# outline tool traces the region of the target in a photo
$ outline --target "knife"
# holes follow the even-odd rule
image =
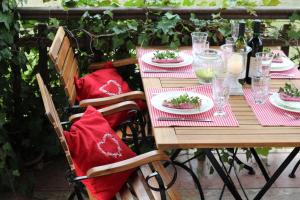
[[[283,76],[291,77],[295,77],[295,74],[291,74],[279,73],[271,72],[270,75],[274,75]]]
[[[147,73],[191,73],[187,71],[178,71],[164,70],[145,70],[142,72]]]
[[[188,121],[203,122],[213,122],[213,120],[205,118],[191,118],[177,117],[179,118],[175,117],[158,117],[157,120],[160,121]]]

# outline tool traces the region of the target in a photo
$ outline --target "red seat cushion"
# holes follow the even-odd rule
[[[82,117],[72,125],[69,132],[65,131],[64,134],[66,138],[76,170],[77,176],[81,176],[86,175],[87,170],[93,167],[112,163],[130,158],[136,155],[115,133],[101,114],[93,107],[89,106]],[[109,200],[113,198],[127,180],[132,172],[132,170],[124,172],[118,173],[100,177],[88,179],[83,181],[88,189],[96,199]]]
[[[89,99],[107,97],[129,92],[131,91],[126,81],[123,80],[116,70],[112,65],[110,61],[104,69],[98,70],[83,77],[79,79],[75,78],[75,83],[77,96],[77,100],[80,101],[85,99]],[[110,124],[112,128],[117,128],[115,127],[128,118],[127,111],[116,113],[115,114],[105,117]],[[139,105],[140,109],[145,109],[146,107],[145,102],[137,99],[136,103]],[[100,108],[102,107],[97,107]]]

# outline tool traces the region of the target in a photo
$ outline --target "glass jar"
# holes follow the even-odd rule
[[[223,60],[219,51],[212,49],[207,49],[203,51],[198,53],[194,53],[193,56],[193,63],[192,65],[195,73],[198,79],[201,84],[208,84],[212,82],[212,79],[214,75],[219,74],[226,72],[224,68]]]

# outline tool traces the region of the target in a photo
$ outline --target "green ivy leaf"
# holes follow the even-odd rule
[[[281,3],[280,0],[264,0],[262,1],[264,6],[276,6],[280,4]]]
[[[195,4],[195,0],[183,0],[182,5],[185,6],[193,6]]]
[[[296,20],[300,20],[300,15],[298,13],[294,12],[290,18],[291,23],[292,22],[295,22]]]
[[[272,148],[257,148],[255,149],[257,153],[264,156],[268,156],[269,152],[271,149]]]

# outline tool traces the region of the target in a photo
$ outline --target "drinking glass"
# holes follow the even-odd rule
[[[272,62],[274,55],[274,53],[270,52],[258,52],[257,54],[256,52],[256,57],[257,71],[257,75],[267,76],[269,75]]]
[[[235,41],[236,40],[232,37],[227,37],[225,40],[225,44],[233,45]]]
[[[212,77],[213,79],[214,74],[219,73],[223,70],[224,72],[224,65],[219,51],[212,49],[206,49],[199,53],[195,53],[193,60],[192,66],[195,73],[198,79],[201,84],[208,84],[212,82]]]
[[[193,32],[191,33],[192,41],[192,48],[193,54],[195,53],[199,53],[204,49],[205,49],[207,45],[207,41],[208,33],[204,32]]]
[[[269,94],[270,80],[270,76],[253,76],[252,79],[252,93],[254,100],[256,104],[261,104],[265,103],[268,98]]]
[[[212,83],[213,95],[213,99],[216,106],[217,110],[214,114],[214,116],[218,117],[222,117],[226,115],[226,113],[224,109],[226,105],[228,102],[230,87],[230,85],[227,77],[225,76],[215,76],[213,79]]]
[[[232,20],[231,23],[231,35],[234,40],[235,42],[237,38],[238,38],[239,28],[239,22],[234,20]]]

